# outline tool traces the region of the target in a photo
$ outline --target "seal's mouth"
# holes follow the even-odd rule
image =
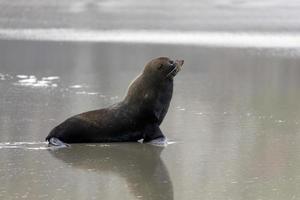
[[[184,61],[185,60],[176,60],[176,62],[175,62],[169,67],[171,67],[171,71],[167,74],[168,79],[169,77],[171,78],[172,76],[172,78],[176,76],[177,74],[181,69],[183,65]]]

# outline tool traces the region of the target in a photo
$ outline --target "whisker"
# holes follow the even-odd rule
[[[173,72],[177,70],[177,65],[172,71],[167,74],[167,77],[169,77],[169,75],[173,73]]]

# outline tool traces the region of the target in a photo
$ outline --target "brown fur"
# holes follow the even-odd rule
[[[136,141],[142,139],[146,142],[158,138],[164,138],[159,126],[163,120],[168,110],[173,91],[173,78],[180,70],[183,64],[183,60],[172,61],[168,58],[164,57],[160,57],[149,62],[145,67],[143,71],[131,84],[128,89],[127,95],[125,96],[124,100],[107,108],[87,112],[76,115],[68,119],[53,129],[47,137],[48,142],[52,138],[56,138],[64,142],[70,143],[87,142],[123,142]]]

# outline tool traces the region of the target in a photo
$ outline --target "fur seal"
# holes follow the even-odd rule
[[[45,139],[52,145],[59,145],[62,143],[90,143],[113,142],[135,142],[142,139],[144,143],[156,139],[165,138],[159,127],[167,113],[172,96],[173,90],[173,79],[181,69],[184,62],[183,60],[178,60],[174,61],[166,57],[160,57],[150,61],[144,68],[143,72],[130,84],[127,94],[123,101],[102,109],[86,112],[70,117],[53,129]]]

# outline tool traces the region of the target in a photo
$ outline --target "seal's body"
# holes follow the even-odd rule
[[[168,110],[173,91],[173,78],[181,68],[183,64],[183,60],[172,61],[168,58],[164,57],[160,57],[149,62],[145,67],[143,73],[136,78],[129,87],[127,94],[124,100],[107,108],[87,112],[76,115],[68,119],[53,129],[45,139],[50,142],[54,138],[67,143],[89,143],[112,142],[131,142],[143,139],[144,143],[155,139],[164,137],[159,127],[165,116]]]

